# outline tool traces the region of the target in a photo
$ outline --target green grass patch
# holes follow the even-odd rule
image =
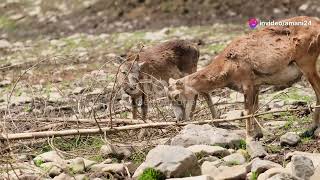
[[[272,154],[279,153],[281,151],[281,147],[276,145],[268,145],[266,148],[267,152],[272,153]]]
[[[300,91],[296,89],[290,89],[287,93],[281,94],[278,98],[285,101],[285,102],[289,102],[290,100],[303,101],[307,102],[309,103],[313,101],[313,98],[310,96],[302,95],[298,92]]]
[[[16,27],[15,21],[12,20],[5,16],[0,16],[0,29],[9,30],[11,31],[15,29]]]
[[[250,180],[257,180],[259,175],[259,173],[255,171],[254,171],[251,173]]]
[[[212,54],[216,54],[221,52],[226,46],[226,44],[212,44],[208,46],[204,49],[204,52]]]
[[[134,154],[133,152],[131,156],[132,157],[128,158],[136,164],[140,164],[145,161],[146,155],[145,153],[141,152],[134,152]]]
[[[152,168],[148,168],[144,170],[142,174],[138,177],[138,180],[164,180],[166,179],[165,175],[161,172]]]
[[[34,164],[38,167],[39,167],[45,162],[41,159],[36,159],[38,160],[34,160]]]

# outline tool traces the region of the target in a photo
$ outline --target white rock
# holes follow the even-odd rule
[[[281,165],[268,160],[262,160],[258,158],[257,158],[252,161],[251,170],[251,172],[257,172],[259,174],[263,173],[269,169],[274,168],[282,168],[282,166]]]
[[[257,180],[300,180],[302,179],[293,176],[287,169],[281,168],[271,168],[258,176]]]
[[[245,163],[246,161],[246,159],[242,153],[235,153],[230,155],[229,155],[223,158],[222,160],[226,162],[227,165],[240,165]]]
[[[232,119],[242,117],[244,113],[243,110],[231,110],[233,111],[229,111],[225,114],[221,115],[221,118],[226,119]]]
[[[309,4],[307,3],[303,4],[298,8],[300,11],[305,11],[309,8]]]
[[[141,164],[136,171],[133,176],[134,178],[139,176],[143,171],[145,169],[150,167],[158,170],[164,173],[168,177],[185,177],[190,175],[195,176],[200,175],[200,168],[198,164],[196,156],[189,150],[185,148],[178,146],[159,145],[150,151],[149,152],[144,163]]]
[[[0,42],[0,49],[4,49],[12,47],[11,46],[11,45],[7,40],[1,39]]]
[[[225,179],[232,180],[244,180],[246,177],[246,175],[249,171],[248,165],[244,164],[245,165],[238,165],[230,167],[226,166],[221,166],[218,168],[210,163],[208,163],[204,162],[201,167],[201,170],[203,175],[207,175],[213,178],[215,179],[213,180],[227,180]]]
[[[188,177],[184,178],[172,178],[166,180],[215,180],[211,177],[206,175],[203,175],[201,176]]]
[[[171,140],[171,145],[175,145],[187,147],[193,145],[207,144],[211,145],[215,145],[228,146],[229,148],[233,148],[239,146],[240,142],[242,139],[239,135],[228,130],[219,128],[213,127],[209,125],[197,125],[192,124],[185,126],[181,132]]]
[[[230,154],[230,152],[226,149],[222,147],[218,146],[202,145],[193,145],[187,148],[188,149],[194,153],[204,153],[210,155],[217,156],[221,156],[223,157]]]
[[[77,157],[77,158],[69,160],[70,164],[69,162],[68,167],[73,173],[79,174],[77,173],[83,173],[85,170],[85,163],[83,158]]]

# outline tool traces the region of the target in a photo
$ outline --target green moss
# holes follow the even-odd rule
[[[138,180],[165,180],[166,176],[165,178],[165,175],[161,172],[152,168],[148,168],[144,170],[142,174],[138,177]]]
[[[246,148],[246,141],[242,139],[241,139],[239,143],[239,146],[236,148],[241,149],[245,150]]]
[[[34,164],[38,167],[39,167],[45,162],[41,159],[36,159],[38,160],[34,160]]]

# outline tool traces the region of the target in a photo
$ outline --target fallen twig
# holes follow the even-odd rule
[[[243,120],[252,117],[257,117],[262,115],[269,114],[284,112],[293,112],[307,110],[316,108],[320,108],[320,106],[316,106],[308,108],[293,109],[279,110],[264,112],[256,114],[249,115],[237,118],[225,119],[218,119],[210,120],[196,121],[184,122],[180,123],[176,122],[167,122],[151,123],[131,125],[110,128],[110,127],[101,128],[101,129],[96,128],[88,129],[90,128],[84,129],[74,129],[58,131],[49,131],[37,132],[23,133],[7,134],[1,133],[0,140],[12,140],[27,139],[38,138],[57,137],[61,136],[82,135],[95,134],[108,133],[118,131],[130,130],[146,128],[161,128],[169,126],[184,126],[190,124],[201,124],[216,123],[234,121],[239,120]]]

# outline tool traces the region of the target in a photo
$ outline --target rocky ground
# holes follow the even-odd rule
[[[201,55],[198,68],[205,66],[235,37],[250,31],[245,24],[222,23],[208,15],[199,16],[202,21],[202,26],[197,26],[193,12],[184,9],[194,6],[200,9],[206,5],[184,4],[174,6],[161,4],[168,14],[163,15],[155,8],[144,12],[135,0],[127,4],[117,1],[121,5],[127,5],[112,12],[119,13],[134,9],[134,12],[126,13],[119,22],[114,19],[102,8],[114,8],[116,5],[106,3],[101,7],[101,1],[58,1],[49,5],[40,0],[35,1],[23,0],[7,0],[0,3],[0,120],[1,133],[8,134],[27,132],[54,131],[73,129],[85,129],[110,126],[108,109],[113,105],[112,118],[124,120],[112,122],[114,127],[142,123],[137,121],[130,121],[131,114],[125,102],[115,100],[110,102],[111,97],[119,97],[113,93],[116,71],[129,50],[138,48],[142,44],[147,46],[175,38],[185,39],[198,43]],[[127,179],[133,177],[150,180],[154,176],[172,178],[198,176],[190,179],[308,179],[319,180],[320,146],[317,138],[302,138],[298,135],[307,129],[312,120],[312,112],[307,108],[315,103],[315,95],[309,84],[304,79],[292,87],[277,91],[273,88],[264,87],[261,91],[260,102],[260,112],[265,112],[286,109],[305,108],[301,111],[266,114],[258,118],[264,129],[264,137],[260,143],[246,144],[244,140],[244,131],[245,125],[243,121],[235,121],[202,125],[173,126],[122,131],[99,135],[81,135],[9,141],[0,139],[0,179]],[[231,119],[243,116],[243,95],[228,89],[214,91],[212,96],[221,118]],[[151,122],[174,121],[173,115],[165,97],[150,96],[149,118]],[[303,3],[293,1],[288,11],[298,14],[309,9],[314,15],[317,11],[314,0]],[[210,113],[202,99],[196,109],[195,120],[201,121],[210,119]],[[130,18],[134,17],[141,18],[141,13],[159,15],[159,21],[139,21],[135,24]],[[191,14],[190,18],[182,22],[183,16],[177,16],[166,22],[172,9]],[[275,10],[276,5],[269,8],[273,11],[287,12],[284,5]],[[226,11],[224,16],[227,20],[234,13]],[[236,14],[244,14],[239,9],[232,9]],[[229,6],[227,0],[225,5],[217,3],[220,7]],[[166,25],[178,21],[173,27]],[[147,0],[140,3],[152,3]],[[99,23],[102,18],[106,23]],[[262,151],[251,151],[258,148]],[[94,23],[99,25],[94,29]]]

